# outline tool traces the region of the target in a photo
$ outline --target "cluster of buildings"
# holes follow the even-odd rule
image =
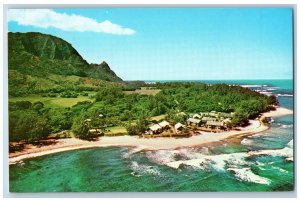
[[[159,134],[166,130],[170,129],[171,127],[170,123],[164,120],[165,121],[162,121],[149,127],[147,131],[146,130],[146,134],[150,135]],[[176,123],[174,127],[176,134],[180,133],[186,126],[181,123]]]
[[[174,129],[176,134],[179,134],[182,130],[188,126],[204,127],[210,129],[222,130],[226,130],[228,127],[229,123],[231,123],[231,120],[234,114],[232,113],[222,113],[213,111],[211,112],[202,112],[194,114],[191,114],[189,118],[187,120],[187,126],[179,122],[174,125]],[[170,129],[171,127],[170,123],[165,120],[161,122],[153,125],[149,127],[146,133],[151,135],[155,134],[159,134],[166,130]]]
[[[211,112],[202,112],[198,114],[198,113],[195,114],[190,116],[187,121],[187,124],[191,126],[204,127],[214,129],[227,129],[229,123],[231,123],[231,120],[234,114],[232,113],[222,113],[213,111]]]

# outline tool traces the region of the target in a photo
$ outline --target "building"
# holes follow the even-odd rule
[[[144,82],[147,84],[156,84],[156,82]]]
[[[203,118],[202,117],[202,116],[196,113],[197,114],[194,114],[192,118],[199,119]]]
[[[224,122],[218,121],[208,121],[207,120],[206,127],[214,129],[221,129],[225,127]]]
[[[156,124],[151,126],[150,125],[148,132],[148,134],[152,134],[151,135],[160,133],[162,131],[162,127],[160,125]]]
[[[229,118],[227,118],[222,121],[226,124],[227,123],[231,123],[231,119]]]
[[[214,117],[218,117],[218,113],[215,111],[211,111],[209,114],[209,116]]]
[[[179,122],[177,123],[176,123],[174,127],[175,127],[175,130],[176,134],[180,133],[184,128],[185,126]]]
[[[223,112],[219,113],[219,116],[225,118],[231,118],[234,116],[230,113],[221,113]]]
[[[88,133],[93,135],[100,136],[100,135],[104,135],[104,134],[101,130],[97,129],[89,129]]]
[[[201,120],[201,121],[206,123],[208,121],[216,121],[217,119],[213,117],[203,117]]]
[[[166,121],[165,120],[157,124],[163,129],[168,129],[170,126],[170,124]]]
[[[201,122],[201,120],[193,118],[189,118],[187,121],[188,125],[190,125],[199,126],[199,125]]]
[[[154,125],[150,126],[147,131],[146,134],[152,134],[150,135],[157,134],[158,134],[164,131],[165,130],[170,128],[170,126],[169,122],[165,121],[163,121],[159,123]]]
[[[200,112],[200,115],[203,116],[209,116],[209,113],[207,112]]]

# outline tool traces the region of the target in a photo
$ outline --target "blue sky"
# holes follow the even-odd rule
[[[32,31],[45,33],[57,36],[71,43],[86,60],[91,63],[99,63],[105,60],[122,80],[188,80],[241,79],[292,79],[293,71],[292,9],[285,8],[144,8],[101,8],[97,9],[56,9],[44,11],[25,10],[9,10],[8,30],[12,32],[27,32]]]

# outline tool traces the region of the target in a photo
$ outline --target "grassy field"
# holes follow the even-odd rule
[[[73,75],[69,76],[65,76],[53,74],[51,74],[50,76],[49,74],[49,79],[56,81],[67,81],[74,82],[79,81],[81,77]]]
[[[163,115],[155,116],[151,117],[150,120],[160,121],[161,120],[165,119],[166,115],[164,113]]]
[[[121,126],[114,126],[112,127],[107,127],[106,130],[105,135],[110,136],[119,135],[123,135],[127,134],[127,131],[125,127]]]
[[[122,91],[126,94],[133,94],[137,93],[135,94],[148,95],[155,95],[161,91],[160,89],[138,89],[134,91]]]
[[[70,98],[52,97],[44,97],[37,95],[31,95],[33,96],[19,97],[13,97],[9,98],[10,103],[11,102],[22,101],[29,101],[33,103],[38,101],[43,102],[45,106],[50,107],[71,107],[78,103],[78,102],[87,101],[94,101],[87,96],[79,96],[76,98]]]

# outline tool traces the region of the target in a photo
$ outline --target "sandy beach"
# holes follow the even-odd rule
[[[290,115],[293,114],[293,111],[289,109],[281,107],[277,107],[275,111],[270,111],[263,114],[265,116],[273,117],[277,117],[286,115]]]
[[[45,146],[40,147],[31,145],[27,145],[26,148],[19,152],[9,153],[9,164],[13,164],[26,158],[30,158],[65,151],[87,148],[98,147],[116,146],[120,146],[137,147],[133,151],[140,151],[145,149],[150,150],[169,149],[173,149],[185,147],[198,146],[215,142],[228,138],[244,135],[252,135],[267,130],[269,127],[260,123],[258,119],[254,120],[249,120],[250,124],[246,127],[235,130],[218,133],[203,132],[199,135],[186,138],[142,138],[135,136],[123,136],[107,137],[105,136],[100,138],[96,141],[87,141],[74,138],[62,139],[55,140],[52,144]],[[275,111],[271,111],[263,114],[265,116],[275,117],[293,114],[293,111],[282,107],[278,107]]]

